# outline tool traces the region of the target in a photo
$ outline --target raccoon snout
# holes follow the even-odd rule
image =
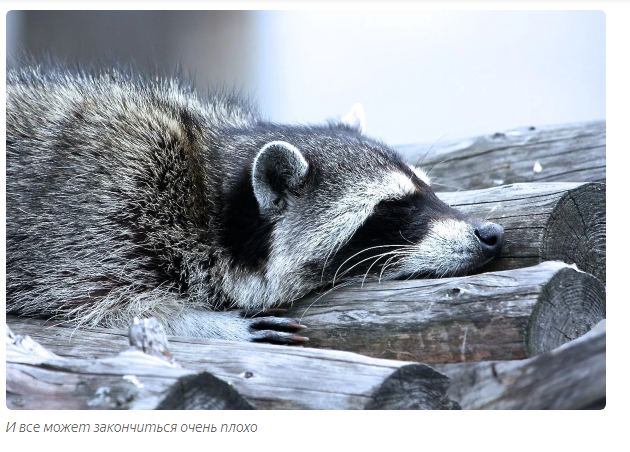
[[[499,225],[494,223],[486,222],[477,226],[474,232],[481,246],[484,257],[489,258],[497,257],[499,254],[503,244],[504,238],[504,229]]]

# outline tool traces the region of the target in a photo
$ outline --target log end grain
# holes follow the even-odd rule
[[[599,280],[591,275],[570,267],[559,270],[543,288],[539,295],[538,300],[527,325],[524,337],[526,355],[530,357],[554,349],[567,342],[582,336],[593,328],[597,323],[606,318],[606,299],[605,288]]]
[[[249,410],[254,408],[244,399],[227,383],[215,377],[207,372],[202,372],[198,374],[188,375],[180,378],[171,388],[156,409],[161,410]]]
[[[541,260],[558,260],[571,264],[575,263],[579,269],[594,275],[605,284],[606,280],[606,188],[605,184],[589,183],[568,191],[555,208],[547,224],[543,238],[541,253]]]
[[[414,364],[401,367],[389,376],[375,392],[370,402],[366,405],[366,409],[376,410],[389,409],[422,409],[443,410],[462,409],[459,405],[446,396],[449,386],[449,378],[430,367],[422,364]]]

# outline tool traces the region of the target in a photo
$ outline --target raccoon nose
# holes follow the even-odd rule
[[[475,234],[481,245],[483,255],[488,258],[495,257],[499,255],[504,239],[504,230],[500,225],[493,223],[487,222],[480,225],[475,228]]]

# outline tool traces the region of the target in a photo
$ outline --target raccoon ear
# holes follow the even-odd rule
[[[261,213],[266,216],[270,216],[280,213],[286,206],[288,192],[300,185],[306,175],[309,166],[303,155],[295,146],[283,141],[274,141],[265,145],[259,152],[254,160],[252,172],[252,181],[254,194],[258,202]]]
[[[356,129],[361,133],[365,133],[365,113],[363,105],[360,103],[356,103],[358,104],[353,105],[349,112],[341,118],[341,123],[349,126]]]

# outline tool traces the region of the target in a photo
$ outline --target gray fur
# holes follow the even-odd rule
[[[181,83],[165,78],[144,79],[113,69],[78,73],[29,65],[24,69],[8,69],[7,79],[7,312],[53,317],[81,326],[126,327],[134,316],[155,316],[164,326],[167,333],[238,340],[256,340],[265,335],[250,328],[257,322],[227,308],[258,312],[294,300],[332,281],[333,268],[327,281],[322,279],[328,264],[381,202],[410,195],[416,190],[409,168],[392,151],[348,126],[281,126],[264,121],[250,102],[220,91],[201,96]],[[458,225],[441,239],[439,221],[429,240],[444,249],[430,249],[430,260],[420,255],[422,243],[415,244],[384,268],[379,278],[410,276],[419,272],[450,275],[484,262],[470,222],[460,217],[450,220]],[[246,244],[250,237],[245,231],[236,246],[228,241],[235,224],[248,228],[247,217],[258,215],[271,222],[268,239]],[[243,207],[251,197],[257,203],[249,211]],[[452,230],[463,230],[461,236],[453,237]]]

